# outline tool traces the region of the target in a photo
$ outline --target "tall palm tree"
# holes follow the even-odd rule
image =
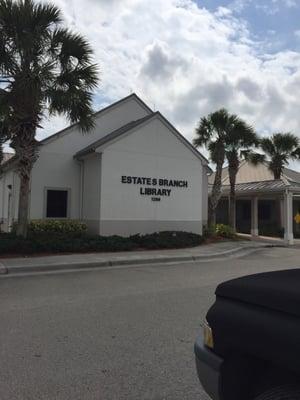
[[[290,133],[274,133],[271,137],[263,138],[259,141],[260,147],[265,154],[250,154],[249,160],[255,164],[266,162],[268,163],[269,170],[273,173],[274,179],[277,180],[281,178],[283,171],[284,167],[288,164],[289,160],[300,160],[300,142],[297,136]]]
[[[229,219],[229,223],[234,230],[236,229],[236,178],[242,158],[247,158],[254,154],[251,149],[258,146],[259,140],[253,128],[241,119],[238,119],[229,131],[226,137],[226,149],[225,153],[228,164],[228,169],[230,185]]]
[[[235,138],[237,134],[238,128],[246,129],[246,124],[237,116],[233,114],[229,114],[227,110],[223,108],[202,118],[201,119],[196,129],[196,137],[193,141],[193,144],[197,147],[206,146],[210,154],[210,158],[213,163],[216,164],[216,171],[211,195],[209,199],[208,222],[208,226],[215,224],[216,218],[216,210],[221,194],[221,189],[222,171],[225,160],[227,150],[229,150],[230,143],[229,139],[230,137]]]
[[[71,123],[79,122],[82,131],[88,131],[93,126],[92,113],[92,91],[98,84],[98,73],[97,66],[92,63],[93,52],[86,40],[81,36],[71,32],[62,26],[62,16],[60,11],[56,6],[46,3],[36,3],[32,0],[0,0],[0,82],[1,88],[0,109],[6,109],[5,122],[9,127],[10,145],[15,151],[17,163],[17,170],[20,177],[20,187],[18,221],[17,234],[26,236],[27,232],[29,189],[30,177],[33,166],[38,157],[38,143],[36,139],[36,132],[47,112],[51,115],[56,113],[65,114]]]

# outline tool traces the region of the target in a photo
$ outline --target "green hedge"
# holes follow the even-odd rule
[[[199,245],[203,242],[203,237],[192,233],[182,232],[163,232],[146,235],[135,235],[128,238],[117,236],[111,236],[107,237],[101,236],[83,234],[76,236],[68,234],[64,232],[41,232],[37,231],[31,233],[27,239],[23,239],[13,234],[0,234],[0,254],[25,254],[48,253],[55,253],[72,252],[76,253],[85,252],[105,252],[126,251],[142,249],[164,249],[191,247]]]
[[[62,220],[48,219],[46,220],[32,220],[30,223],[28,228],[30,233],[50,232],[57,233],[85,233],[87,230],[87,225],[79,221],[75,220]]]

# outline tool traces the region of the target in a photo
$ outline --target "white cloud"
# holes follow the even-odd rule
[[[292,8],[297,7],[297,3],[296,0],[284,0],[284,4],[289,8]]]
[[[134,91],[153,107],[153,104],[183,132],[188,139],[192,139],[195,126],[200,117],[221,107],[226,107],[232,112],[239,114],[256,127],[259,132],[288,131],[300,132],[300,98],[298,94],[300,89],[300,53],[285,51],[269,55],[259,42],[253,40],[244,21],[234,16],[231,8],[220,7],[215,13],[200,8],[190,0],[100,0],[54,0],[57,5],[62,8],[67,22],[73,29],[82,33],[88,38],[96,52],[96,57],[101,69],[101,83],[98,94],[105,97],[105,102],[114,101]],[[45,125],[47,133],[66,123],[60,118]],[[242,8],[252,0],[236,0],[234,6]],[[293,2],[286,0],[286,5],[291,7]]]

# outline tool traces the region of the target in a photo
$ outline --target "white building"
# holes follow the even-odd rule
[[[29,215],[30,219],[65,218],[81,220],[87,223],[90,232],[103,235],[119,234],[124,236],[137,233],[147,233],[166,230],[179,230],[201,233],[203,225],[207,223],[207,208],[208,186],[207,180],[208,162],[159,112],[153,112],[137,95],[133,94],[95,113],[95,127],[91,133],[83,134],[76,124],[65,129],[45,139],[40,142],[40,156],[32,171]],[[13,222],[17,219],[19,180],[15,169],[16,165],[14,157],[4,163],[3,167],[4,171],[0,179],[0,221],[2,230],[9,230]]]

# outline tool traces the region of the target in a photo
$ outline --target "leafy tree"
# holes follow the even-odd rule
[[[206,146],[210,154],[210,158],[213,163],[216,164],[216,171],[211,195],[209,199],[208,220],[208,225],[210,226],[216,223],[216,210],[221,194],[222,171],[226,155],[226,150],[228,146],[228,140],[230,135],[234,135],[235,129],[242,121],[235,115],[230,114],[227,110],[223,108],[202,118],[201,119],[196,129],[196,136],[193,142],[196,147]]]
[[[221,109],[201,119],[196,129],[196,137],[193,142],[196,147],[206,146],[210,154],[210,159],[216,166],[215,176],[211,195],[209,199],[208,222],[209,226],[215,224],[216,220],[216,209],[221,196],[222,174],[222,170],[226,159],[228,160],[229,168],[231,191],[231,223],[234,228],[236,222],[232,220],[235,218],[235,186],[236,176],[238,171],[241,151],[244,151],[255,144],[257,137],[252,127],[248,125],[241,119],[237,115],[231,114],[225,109]]]
[[[300,142],[297,136],[290,133],[274,133],[271,137],[263,138],[259,141],[260,147],[265,154],[250,154],[249,159],[252,163],[256,164],[261,163],[268,163],[268,166],[274,177],[277,180],[281,178],[284,167],[288,164],[289,160],[300,160]]]
[[[56,6],[46,3],[35,3],[31,0],[0,0],[0,85],[1,90],[0,103],[0,110],[5,110],[5,123],[9,128],[10,145],[14,149],[17,162],[17,170],[20,177],[20,188],[18,222],[17,233],[25,237],[27,233],[29,192],[30,174],[33,166],[38,157],[38,143],[36,139],[36,130],[40,127],[46,112],[50,115],[57,113],[66,115],[71,124],[78,122],[83,131],[88,131],[93,127],[92,110],[92,91],[98,84],[98,73],[97,66],[92,63],[93,52],[86,40],[82,36],[73,33],[62,26],[62,16],[60,11]]]

